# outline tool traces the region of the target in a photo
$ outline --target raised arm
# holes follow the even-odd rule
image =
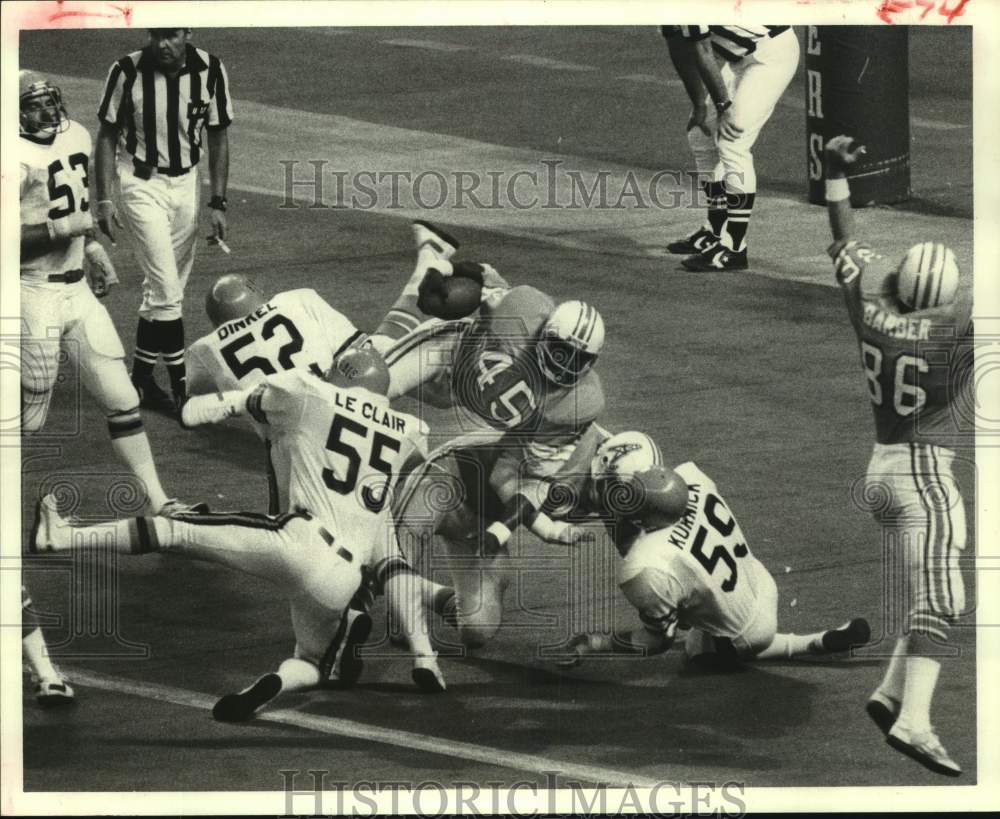
[[[846,172],[866,151],[866,147],[857,145],[851,137],[842,135],[833,138],[826,143],[825,150],[826,176],[826,198],[829,221],[834,241],[849,240],[854,234],[854,217],[850,202],[850,190]]]

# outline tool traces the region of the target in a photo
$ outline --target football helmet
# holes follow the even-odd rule
[[[47,78],[35,72],[23,70],[19,71],[19,111],[20,133],[24,135],[53,135],[66,130],[69,126],[69,117],[62,98],[60,89]]]
[[[663,457],[658,445],[647,434],[637,431],[628,431],[613,435],[603,442],[596,451],[591,461],[591,475],[595,481],[610,478],[625,479],[637,473],[644,472],[656,467],[663,467]]]
[[[898,269],[897,298],[907,307],[916,310],[950,304],[955,299],[959,281],[959,269],[953,251],[943,244],[929,241],[914,245],[906,253]]]
[[[390,377],[389,369],[381,355],[372,346],[349,348],[335,359],[326,377],[327,381],[335,386],[343,388],[362,387],[381,395],[386,395],[389,389]]]
[[[264,293],[252,278],[239,274],[228,274],[220,277],[211,287],[206,297],[206,311],[215,328],[228,322],[244,317],[265,303],[266,297]]]
[[[536,348],[540,367],[548,379],[561,386],[572,386],[591,369],[604,344],[605,331],[603,318],[595,308],[584,302],[575,300],[563,303],[554,310],[542,327]]]

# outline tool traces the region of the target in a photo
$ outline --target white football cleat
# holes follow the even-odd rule
[[[923,731],[913,731],[897,722],[889,730],[886,740],[891,747],[916,761],[933,772],[947,776],[956,777],[961,775],[962,769],[948,754],[931,726]]]
[[[446,689],[446,684],[437,662],[437,652],[430,655],[419,655],[414,658],[414,667],[412,671],[412,678],[415,684],[423,691],[427,693],[443,693]]]
[[[61,536],[68,527],[68,523],[59,515],[55,495],[47,494],[40,499],[36,504],[32,527],[28,540],[28,551],[33,554],[57,551],[67,548]]]
[[[450,259],[459,247],[459,242],[451,236],[439,228],[426,221],[417,220],[412,223],[412,228],[418,254],[426,247],[430,248],[436,255],[445,260]]]
[[[35,693],[36,700],[40,706],[48,708],[72,704],[75,702],[75,693],[72,688],[65,680],[57,678],[39,679],[36,684]]]

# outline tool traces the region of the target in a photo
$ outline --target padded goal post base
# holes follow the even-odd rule
[[[908,32],[905,26],[808,26],[806,30],[806,79],[807,157],[810,204],[824,204],[823,146],[828,139],[841,134],[848,134],[867,147],[867,154],[858,162],[850,176],[852,206],[901,203],[910,197],[910,138],[908,68]]]

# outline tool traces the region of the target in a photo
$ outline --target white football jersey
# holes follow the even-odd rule
[[[304,288],[279,293],[246,317],[226,323],[192,343],[186,354],[188,394],[194,395],[253,387],[269,375],[295,368],[305,368],[320,376],[329,369],[335,356],[363,336],[349,319],[332,307],[313,289]]]
[[[687,509],[683,517],[670,527],[639,535],[619,565],[619,583],[634,605],[638,600],[643,621],[649,625],[659,624],[664,629],[675,620],[718,637],[737,638],[751,623],[757,608],[756,579],[765,568],[752,555],[737,521],[719,494],[713,481],[693,463],[687,462],[674,469],[688,484],[689,493]],[[629,581],[644,586],[630,593]],[[643,576],[646,580],[634,581],[647,569]]]
[[[90,133],[80,124],[71,120],[66,130],[58,134],[48,143],[40,136],[22,134],[18,144],[20,164],[20,225],[40,224],[65,218],[78,211],[89,212],[88,175],[92,143]],[[20,275],[22,280],[32,282],[45,282],[49,275],[83,269],[85,237],[79,236],[59,243],[46,253],[26,261],[21,260]]]
[[[391,511],[391,496],[400,468],[428,431],[421,419],[391,409],[388,398],[360,387],[341,389],[304,370],[298,369],[265,378],[248,399],[248,409],[257,422],[269,425],[270,453],[277,486],[286,496],[279,507],[291,511],[304,510],[323,520],[334,536],[364,564],[372,563],[372,552],[388,541],[395,542]]]

